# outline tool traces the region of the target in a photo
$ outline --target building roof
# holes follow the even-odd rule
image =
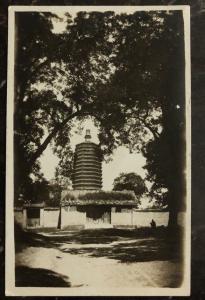
[[[75,190],[71,191],[65,191],[62,193],[61,204],[62,206],[71,205],[111,205],[132,206],[138,206],[139,202],[135,195],[133,191],[98,191],[100,190],[90,191],[85,190],[83,191],[78,191]]]
[[[138,206],[138,202],[137,204],[136,201],[130,200],[114,200],[110,199],[104,200],[97,200],[93,199],[89,200],[71,199],[68,200],[62,203],[62,206],[73,205],[87,206],[88,205],[109,205],[126,206]]]

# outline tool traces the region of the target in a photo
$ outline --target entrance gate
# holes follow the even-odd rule
[[[28,208],[27,211],[27,227],[37,228],[40,227],[40,209],[38,208]]]
[[[89,228],[103,228],[112,227],[111,224],[111,208],[105,206],[100,205],[96,206],[87,206],[86,209],[86,227]]]

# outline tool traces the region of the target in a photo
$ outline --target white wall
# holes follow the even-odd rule
[[[53,209],[49,209],[45,208],[44,210],[43,217],[42,215],[43,219],[42,226],[44,227],[48,227],[57,228],[59,220],[60,209],[59,208]]]
[[[160,212],[148,211],[150,212],[144,211],[133,211],[133,224],[134,226],[143,227],[150,227],[150,223],[152,220],[152,219],[156,222],[156,226],[163,226],[161,225],[167,226],[168,222],[169,213],[167,212]]]
[[[86,221],[86,213],[84,212],[74,211],[70,211],[70,207],[62,207],[61,210],[61,226],[62,228],[70,225],[85,225]]]
[[[153,218],[157,226],[163,226],[161,225],[167,226],[168,222],[169,214],[168,212],[163,212],[157,211],[159,212],[149,211],[138,211],[136,210],[132,212],[131,211],[119,212],[114,212],[114,209],[112,209],[111,216],[111,224],[114,225],[125,226],[125,225],[129,226],[146,227],[150,227],[150,223]],[[70,225],[86,225],[86,213],[77,211],[75,207],[61,207],[61,227],[63,228]],[[60,209],[45,209],[40,209],[40,227],[50,227],[57,228],[59,220]],[[15,220],[22,228],[26,227],[26,209],[22,210],[18,209],[14,209],[14,216]],[[178,215],[178,224],[184,227],[186,213],[181,211]]]
[[[111,215],[111,224],[114,225],[127,225],[131,226],[132,224],[132,213],[130,212],[112,212]]]
[[[111,220],[111,224],[116,225],[124,225],[142,227],[150,227],[150,223],[152,219],[155,221],[157,226],[163,226],[161,225],[167,226],[168,222],[168,216],[169,216],[168,212],[155,212],[149,211],[151,212],[146,211],[120,212],[113,212],[113,210],[112,209]]]

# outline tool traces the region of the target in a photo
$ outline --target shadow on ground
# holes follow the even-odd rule
[[[180,286],[183,276],[182,266],[183,266],[182,248],[183,238],[183,233],[180,228],[176,229],[174,233],[169,231],[164,227],[159,227],[154,230],[150,228],[126,229],[94,229],[74,231],[50,230],[24,231],[16,225],[15,232],[15,243],[16,253],[20,252],[29,247],[37,247],[58,249],[62,252],[62,257],[59,252],[59,259],[63,257],[63,253],[68,253],[74,255],[85,255],[91,257],[102,257],[110,259],[114,259],[121,263],[149,262],[158,261],[168,261],[171,263],[177,263],[177,272],[175,272],[172,282],[168,287],[176,287]],[[61,287],[70,286],[69,280],[58,273],[43,269],[34,269],[23,266],[19,266],[16,270],[16,286],[47,286],[45,287],[56,286]]]
[[[61,231],[50,231],[48,235],[43,235],[42,230],[39,232],[28,232],[24,231],[16,226],[15,237],[16,252],[19,252],[29,246],[36,247],[55,248],[67,253],[84,255],[83,254],[95,257],[105,257],[118,260],[124,263],[139,262],[159,260],[182,260],[182,233],[179,227],[174,234],[169,232],[166,227],[159,227],[154,230],[150,228],[126,229],[106,229],[82,230],[73,232],[69,231],[65,232]],[[71,246],[76,244],[83,246],[81,247]]]
[[[27,266],[17,266],[15,272],[15,276],[16,280],[15,281],[15,285],[18,287],[69,287],[71,286],[69,281],[67,277],[63,275],[50,270],[39,268],[31,268]]]
[[[63,252],[74,254],[85,254],[89,256],[100,257],[104,257],[118,260],[123,263],[141,262],[150,261],[157,261],[155,260],[164,261],[179,261],[181,258],[181,250],[178,243],[167,239],[148,238],[143,240],[135,241],[127,243],[121,243],[110,245],[110,247],[85,247],[77,248],[73,247],[63,248]]]

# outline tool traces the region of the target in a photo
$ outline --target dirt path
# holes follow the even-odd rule
[[[68,277],[71,287],[108,288],[117,288],[122,287],[127,288],[136,287],[168,287],[172,286],[179,269],[178,263],[167,261],[134,262],[130,263],[122,263],[115,259],[111,259],[106,257],[95,257],[89,256],[89,252],[80,254],[73,254],[61,251],[70,248],[79,250],[82,246],[82,244],[62,244],[59,249],[36,247],[29,247],[16,255],[16,266],[26,266],[32,268],[37,268],[48,269],[60,274]],[[83,248],[101,247],[105,248],[105,244],[84,244]],[[108,248],[112,246],[111,244],[107,244]]]

